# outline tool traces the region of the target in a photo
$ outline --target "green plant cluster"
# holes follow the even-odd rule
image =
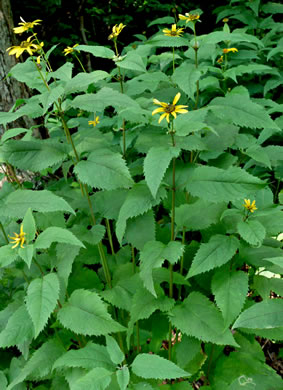
[[[283,13],[283,5],[272,2],[262,5],[260,1],[238,2],[232,0],[227,8],[216,10],[222,27],[206,35],[198,35],[198,25],[205,22],[206,14],[197,9],[180,16],[178,22],[172,17],[153,20],[160,30],[150,37],[139,33],[128,47],[121,48],[120,37],[128,31],[122,20],[112,30],[109,43],[113,47],[79,45],[75,43],[64,51],[70,60],[55,71],[52,67],[53,48],[46,53],[37,36],[23,45],[9,50],[16,54],[28,45],[33,54],[10,70],[10,76],[27,85],[34,93],[29,99],[17,100],[10,112],[0,112],[0,124],[5,125],[25,115],[35,119],[37,125],[29,129],[17,128],[6,130],[1,139],[2,188],[0,194],[0,357],[0,389],[77,390],[138,390],[171,389],[236,390],[240,389],[283,390],[281,377],[265,361],[263,340],[271,340],[275,347],[283,338],[283,267],[282,242],[283,222],[282,207],[283,147],[279,146],[283,127],[283,102],[279,92],[282,81],[282,25],[275,17]],[[96,70],[86,73],[81,59],[82,52],[112,63],[112,71]],[[240,22],[237,28],[230,28],[231,20]],[[23,40],[36,25],[23,32]]]

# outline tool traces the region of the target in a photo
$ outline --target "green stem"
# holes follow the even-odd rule
[[[87,73],[83,65],[78,56],[74,53],[74,55],[78,61],[84,73]]]
[[[3,234],[5,240],[7,244],[9,244],[9,240],[4,228],[4,227],[0,221],[0,228]]]
[[[131,246],[132,258],[133,272],[134,273],[136,272],[136,268],[135,257],[134,248],[135,247]]]
[[[110,246],[112,255],[115,256],[115,253],[113,243],[112,237],[110,224],[109,219],[105,218],[106,224],[106,226],[107,234]]]
[[[139,321],[136,322],[136,326],[137,342],[137,354],[141,353],[140,352],[140,334],[139,325]]]
[[[175,51],[173,46],[172,50],[173,56],[173,73],[171,74],[174,74],[175,68]]]
[[[180,267],[180,274],[183,275],[184,258],[184,251],[181,258]],[[183,227],[182,236],[182,245],[186,244],[185,243],[185,231],[186,233],[185,227]],[[182,289],[182,285],[180,285],[179,288],[178,296],[178,300],[180,300],[181,296]]]
[[[196,33],[196,22],[193,23],[194,27],[194,36],[195,42],[194,46],[195,56],[195,67],[197,70],[198,66],[198,47]],[[197,80],[196,83],[196,94],[195,105],[194,109],[197,109],[199,100],[199,80]]]

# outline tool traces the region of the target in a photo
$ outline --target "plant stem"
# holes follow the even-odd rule
[[[196,24],[195,22],[193,23],[194,27],[194,33],[195,43],[194,47],[195,55],[195,67],[197,70],[198,66],[198,46],[196,36]],[[199,97],[199,80],[197,80],[196,83],[196,94],[195,105],[194,109],[197,109],[198,105]]]
[[[87,73],[83,65],[78,56],[74,53],[74,55],[78,61],[84,73]]]
[[[173,56],[173,73],[171,74],[174,74],[175,68],[175,51],[173,46],[172,50]]]
[[[109,242],[111,250],[112,255],[115,256],[115,253],[113,243],[111,231],[110,223],[108,218],[105,218],[106,224],[106,228]]]
[[[0,228],[3,234],[5,240],[7,244],[9,244],[9,240],[4,228],[3,224],[0,222]]]
[[[184,251],[181,258],[180,267],[180,275],[183,275],[184,256]],[[185,243],[185,231],[186,233],[185,227],[183,227],[182,236],[182,245],[186,244]],[[178,295],[178,300],[180,300],[181,296],[182,286],[180,283]]]
[[[132,260],[133,269],[133,273],[137,272],[136,271],[135,255],[134,251],[134,248],[135,247],[131,246]]]

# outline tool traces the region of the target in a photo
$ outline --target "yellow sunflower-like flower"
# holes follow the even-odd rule
[[[229,19],[230,18],[225,18],[222,20],[223,21],[221,22],[228,23]]]
[[[167,29],[168,28],[163,29],[163,32],[165,36],[169,36],[173,37],[178,36],[182,36],[184,29],[185,28],[176,28],[176,24],[174,24],[171,26],[171,30]]]
[[[93,126],[94,127],[101,122],[99,120],[99,115],[98,117],[97,115],[93,121],[88,121],[88,124]]]
[[[154,104],[160,105],[162,106],[156,109],[152,112],[152,116],[158,113],[163,113],[160,117],[158,123],[160,123],[165,117],[168,123],[169,123],[170,113],[175,119],[176,117],[176,113],[184,114],[188,112],[189,111],[183,108],[188,107],[187,105],[176,105],[180,98],[181,94],[177,93],[174,99],[172,104],[168,103],[162,102],[156,99],[153,99]]]
[[[238,49],[236,48],[224,48],[223,51],[224,54],[226,54],[230,52],[234,52],[232,53],[238,52]]]
[[[23,243],[24,245],[25,239],[26,232],[25,234],[23,230],[23,226],[21,223],[20,229],[20,233],[18,234],[14,232],[15,237],[9,236],[9,237],[12,241],[10,243],[15,245],[11,248],[13,249],[17,247],[20,243],[20,247],[23,248],[24,248]]]
[[[245,204],[244,202],[243,207],[244,207],[249,211],[252,213],[256,210],[257,210],[257,208],[255,204],[255,200],[253,200],[252,204],[250,200],[251,199],[244,199]]]
[[[116,23],[116,25],[112,27],[112,33],[108,36],[108,40],[115,39],[116,39],[126,25],[123,25],[123,23],[120,23],[118,26]]]
[[[14,33],[16,34],[20,34],[31,29],[33,29],[34,26],[39,25],[42,20],[38,19],[32,22],[25,22],[21,16],[20,18],[22,22],[20,22],[18,27],[13,28]]]
[[[180,20],[185,20],[187,24],[190,21],[197,21],[200,17],[201,16],[197,13],[195,14],[185,13],[185,15],[180,14],[178,15]]]
[[[65,56],[74,52],[75,51],[77,50],[75,49],[78,45],[79,47],[79,44],[76,44],[72,47],[69,46],[63,50],[63,52]]]
[[[42,42],[39,44],[33,42],[37,41],[34,39],[32,40],[35,34],[31,35],[33,36],[28,37],[26,41],[22,41],[20,44],[20,46],[12,46],[5,50],[8,51],[9,51],[8,55],[16,55],[16,58],[18,58],[22,53],[26,51],[31,55],[39,50],[43,47],[44,43]]]

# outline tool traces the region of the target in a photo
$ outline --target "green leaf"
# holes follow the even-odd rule
[[[96,344],[89,342],[85,347],[77,350],[68,350],[65,354],[61,356],[55,361],[53,366],[53,370],[57,369],[79,367],[87,369],[91,369],[101,367],[111,371],[115,370],[115,366],[111,360],[105,346]]]
[[[193,260],[191,267],[187,276],[189,278],[202,273],[221,266],[226,263],[235,255],[237,250],[239,247],[239,242],[237,238],[233,236],[215,235],[211,237],[208,243],[202,243]]]
[[[45,249],[50,247],[53,242],[65,243],[66,244],[77,246],[85,248],[84,244],[79,240],[75,237],[75,235],[68,230],[63,228],[57,227],[49,227],[38,236],[35,242],[35,247],[38,249]]]
[[[168,146],[168,147],[163,146],[159,147],[152,147],[149,151],[144,161],[144,171],[145,179],[154,199],[166,171],[172,159],[178,157],[179,153],[180,153],[180,149],[172,146],[172,147]]]
[[[127,228],[125,234],[125,238],[127,241],[129,243],[139,250],[143,250],[142,249],[146,243],[146,242],[155,240],[155,222],[153,210],[149,210],[148,212],[142,215],[130,219],[127,224]]]
[[[127,366],[123,366],[120,370],[119,368],[117,372],[116,370],[116,374],[118,385],[119,383],[120,390],[126,390],[129,383],[130,377],[130,375],[129,370]]]
[[[64,88],[60,85],[59,85],[54,88],[52,88],[49,90],[38,96],[41,103],[43,106],[43,115],[50,109],[48,108],[52,108],[52,104],[56,101],[58,106],[58,100],[64,93]]]
[[[51,73],[51,75],[54,79],[58,79],[64,81],[68,81],[70,80],[72,76],[72,72],[74,65],[70,62],[66,62],[65,64],[60,67],[55,71]]]
[[[194,99],[194,96],[196,92],[196,82],[200,79],[201,73],[198,69],[196,69],[195,65],[187,62],[183,62],[182,65],[177,68],[174,73],[172,77],[172,79],[186,94],[189,98]]]
[[[18,253],[19,255],[26,264],[27,264],[28,268],[30,268],[32,260],[34,253],[34,245],[27,245],[23,247],[25,248],[21,248],[21,246],[18,250]]]
[[[51,140],[30,141],[16,140],[8,140],[2,147],[2,152],[7,162],[16,167],[22,170],[28,170],[35,172],[48,168],[63,161],[67,155],[67,149],[65,145]]]
[[[240,271],[230,271],[229,267],[224,267],[226,268],[222,268],[215,273],[212,280],[212,293],[214,294],[216,303],[220,309],[223,315],[225,328],[227,328],[235,319],[241,311],[245,301],[248,291],[248,274],[244,272]]]
[[[93,187],[101,189],[112,190],[119,188],[128,188],[132,186],[133,182],[125,161],[119,153],[115,153],[106,149],[100,149],[90,154],[87,161],[80,161],[75,167],[75,172],[81,181]]]
[[[17,136],[17,135],[29,132],[31,131],[29,129],[21,128],[12,128],[14,129],[9,129],[5,131],[1,138],[1,142],[4,142],[9,139]]]
[[[104,217],[109,219],[113,219],[117,220],[120,209],[125,200],[128,193],[128,189],[116,189],[118,190],[104,191],[99,191],[95,192],[93,196],[90,197],[94,199],[94,210],[99,213]]]
[[[102,46],[94,46],[84,45],[80,45],[76,47],[76,50],[79,51],[90,53],[96,57],[112,59],[115,55],[114,51],[106,47]]]
[[[121,364],[125,358],[124,354],[121,350],[117,342],[113,337],[106,335],[106,348],[109,355],[113,363],[117,365]]]
[[[5,348],[21,344],[25,342],[30,342],[34,335],[33,328],[33,324],[31,320],[25,305],[22,305],[13,313],[9,319],[5,328],[0,334],[0,347]]]
[[[243,199],[244,194],[260,189],[265,186],[264,182],[256,177],[251,175],[241,168],[233,167],[227,169],[226,170],[208,166],[200,166],[195,169],[193,169],[187,180],[187,190],[192,193],[192,195],[214,202],[226,202],[241,199]]]
[[[8,383],[8,381],[4,373],[2,372],[4,371],[0,371],[0,388],[4,390],[6,390]]]
[[[18,251],[14,248],[13,250],[11,244],[9,244],[1,247],[0,248],[0,265],[1,267],[5,267],[9,265],[14,261],[16,260],[18,256]]]
[[[223,75],[226,78],[230,78],[234,80],[237,84],[237,76],[240,76],[244,74],[254,74],[252,73],[261,74],[277,74],[277,71],[273,68],[264,64],[250,63],[251,64],[243,65],[239,65],[235,67],[233,67],[225,71]]]
[[[140,253],[140,259],[141,263],[140,268],[140,276],[144,283],[144,285],[156,298],[157,296],[154,288],[152,272],[154,268],[158,268],[162,266],[162,265],[166,258],[170,263],[174,264],[182,255],[184,248],[180,241],[171,241],[166,245],[161,242],[157,241],[153,241],[146,243],[143,249]]]
[[[187,39],[180,37],[174,37],[161,35],[157,35],[151,39],[147,41],[147,43],[154,46],[163,47],[174,47],[189,46],[189,42]]]
[[[109,314],[105,305],[97,293],[80,289],[73,292],[67,303],[65,303],[58,313],[57,317],[62,325],[78,334],[99,336],[100,335],[106,335],[115,332],[125,331],[123,326],[113,320]]]
[[[28,209],[26,213],[22,222],[23,226],[23,230],[26,234],[26,236],[25,237],[27,242],[31,241],[35,238],[36,230],[36,226],[34,218],[32,212],[31,208],[28,208]]]
[[[119,61],[115,64],[118,64],[116,65],[123,69],[128,69],[134,71],[142,72],[146,72],[146,66],[144,62],[142,57],[138,54],[133,51],[131,51],[127,53],[125,58],[122,59],[124,60]]]
[[[39,278],[35,279],[30,283],[28,287],[26,299],[25,298],[27,309],[31,317],[34,326],[35,336],[36,338],[41,331],[42,331],[46,324],[51,314],[55,308],[57,304],[59,297],[59,281],[57,276],[55,273],[51,273]]]
[[[198,38],[201,42],[201,44],[214,44],[225,41],[229,41],[232,43],[234,42],[238,44],[240,42],[251,42],[256,44],[261,47],[265,46],[264,45],[257,37],[253,35],[240,32],[232,32],[232,33],[221,31],[215,31],[205,35],[199,36]]]
[[[272,2],[268,2],[268,3],[263,5],[262,10],[264,13],[268,13],[275,14],[283,13],[283,4]]]
[[[220,313],[213,303],[209,299],[198,292],[193,292],[185,299],[181,305],[174,307],[171,313],[170,320],[174,326],[176,326],[181,332],[206,342],[211,342],[220,345],[228,345],[237,346],[237,345],[231,334],[230,329],[225,329],[223,319]]]
[[[32,190],[16,190],[7,196],[4,204],[1,208],[0,214],[11,217],[15,217],[19,218],[23,217],[29,208],[34,211],[43,212],[49,212],[60,211],[75,214],[75,212],[67,202],[62,198],[49,191],[45,190],[34,191]]]
[[[84,375],[73,383],[71,383],[71,389],[74,390],[105,390],[108,386],[111,381],[111,375],[114,374],[110,371],[109,371],[104,368],[95,368],[91,370],[91,371]]]
[[[252,102],[250,99],[243,95],[239,96],[238,94],[231,94],[224,97],[218,97],[214,99],[210,102],[209,109],[218,117],[226,121],[230,121],[236,125],[244,127],[248,127],[253,129],[260,128],[268,127],[277,129],[278,127],[274,121],[270,117],[262,106]]]
[[[260,246],[262,243],[266,235],[266,231],[264,227],[259,221],[255,220],[251,220],[247,219],[248,220],[238,222],[237,227],[237,229],[242,238],[247,242],[252,245]]]
[[[132,364],[132,371],[138,376],[148,379],[173,379],[190,376],[190,374],[180,368],[172,362],[161,357],[157,355],[149,354],[139,354],[135,359]]]
[[[75,76],[75,77],[68,81],[64,88],[66,94],[73,93],[81,92],[86,90],[90,84],[93,84],[110,76],[107,72],[100,70],[96,71],[94,71],[90,73],[80,73]]]
[[[270,329],[279,327],[283,327],[283,301],[280,299],[272,299],[268,300],[265,300],[259,303],[255,303],[254,305],[247,309],[241,314],[233,325],[233,329],[239,328],[248,329]]]
[[[242,152],[245,154],[250,157],[256,161],[261,163],[271,169],[271,162],[269,157],[264,148],[258,145],[252,145],[244,151]]]

